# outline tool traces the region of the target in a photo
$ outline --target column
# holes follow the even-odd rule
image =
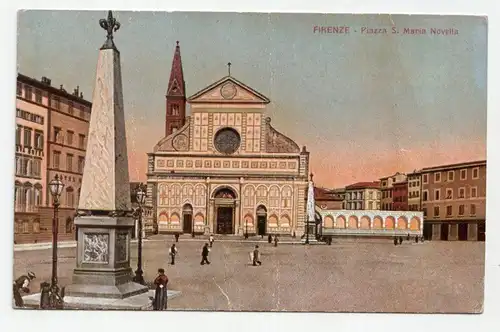
[[[478,235],[478,227],[477,223],[472,223],[468,225],[468,236],[467,240],[472,241],[477,241]]]

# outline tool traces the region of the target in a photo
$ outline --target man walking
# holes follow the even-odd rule
[[[31,280],[35,279],[36,277],[34,273],[30,271],[27,276],[23,275],[16,279],[13,284],[13,294],[15,302],[16,307],[22,307],[24,306],[24,302],[21,295],[20,291],[22,291],[26,293],[30,293],[29,285]]]
[[[253,266],[257,266],[258,263],[259,267],[261,265],[260,256],[259,249],[258,251],[259,246],[257,244],[253,252]]]
[[[208,255],[210,251],[209,246],[208,248],[208,243],[205,243],[205,244],[202,250],[202,260],[200,264],[203,265],[206,263],[209,264],[211,263],[208,261]]]
[[[169,249],[169,253],[171,257],[171,265],[175,265],[175,256],[177,255],[178,251],[175,245],[176,244],[172,244],[171,248]]]

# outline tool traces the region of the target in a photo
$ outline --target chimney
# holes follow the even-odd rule
[[[41,81],[42,83],[47,85],[50,86],[51,84],[51,79],[48,78],[44,76],[41,79]]]

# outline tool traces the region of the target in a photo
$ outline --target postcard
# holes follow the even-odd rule
[[[18,309],[109,310],[345,312],[424,313],[483,313],[486,221],[487,18],[477,16],[357,14],[77,11],[27,10],[18,13],[15,179],[13,307]]]

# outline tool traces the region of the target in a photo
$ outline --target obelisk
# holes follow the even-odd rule
[[[107,31],[107,40],[99,50],[86,154],[80,197],[75,225],[77,230],[77,249],[76,266],[74,270],[72,284],[65,288],[65,297],[110,298],[121,299],[147,292],[148,288],[132,281],[132,270],[130,266],[130,241],[134,223],[131,213],[131,206],[126,138],[121,74],[120,53],[113,42],[113,33],[119,29],[120,25],[109,10],[108,18],[99,20],[100,26]]]

